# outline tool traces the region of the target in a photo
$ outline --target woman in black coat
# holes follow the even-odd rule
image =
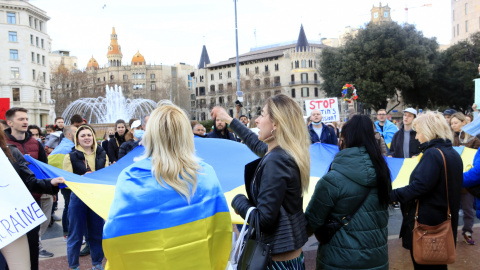
[[[297,102],[285,95],[280,94],[267,99],[261,115],[255,120],[260,131],[258,136],[236,119],[232,119],[221,107],[215,107],[212,111],[212,116],[230,124],[233,131],[244,141],[247,146],[261,158],[246,165],[245,170],[245,182],[248,198],[242,194],[237,195],[232,201],[232,207],[244,219],[248,209],[254,205],[257,209],[256,214],[264,241],[271,245],[272,263],[272,269],[305,269],[302,248],[308,239],[306,231],[306,220],[303,210],[303,192],[307,190],[309,184],[310,162],[309,152],[310,138],[304,124],[303,113]]]
[[[429,225],[433,226],[438,225],[447,220],[447,195],[446,191],[444,162],[441,154],[438,149],[444,154],[447,167],[449,204],[451,212],[451,224],[455,241],[457,235],[458,215],[461,189],[463,181],[463,164],[460,156],[452,146],[452,133],[444,117],[440,114],[429,112],[414,120],[413,125],[417,132],[416,138],[419,140],[423,155],[410,177],[409,185],[404,187],[393,190],[391,194],[391,200],[400,202],[402,211],[403,219],[400,235],[402,239],[402,244],[404,248],[411,250],[413,264],[415,269],[447,269],[447,265],[420,265],[415,262],[412,251],[412,242],[417,199],[420,203],[418,217],[418,222],[425,225]]]
[[[32,171],[28,168],[27,163],[22,154],[15,146],[7,146],[4,130],[0,129],[0,147],[9,160],[11,164],[30,192],[53,195],[58,193],[58,185],[61,183],[65,183],[63,177],[48,179],[37,179]],[[22,236],[2,249],[1,251],[5,258],[10,270],[21,269],[30,269],[34,270],[38,269],[38,238],[39,226],[33,229],[25,235]],[[27,253],[30,253],[30,259],[25,259]],[[35,239],[37,241],[32,241],[31,239]]]
[[[120,119],[116,121],[115,126],[115,134],[114,138],[109,139],[108,144],[108,150],[107,152],[109,160],[112,164],[116,162],[119,158],[119,149],[122,144],[126,142],[125,136],[128,132],[125,121],[121,119]]]

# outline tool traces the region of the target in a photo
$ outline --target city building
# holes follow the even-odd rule
[[[92,56],[87,65],[85,70],[81,70],[75,69],[71,71],[61,70],[52,73],[52,95],[56,101],[56,110],[57,114],[62,114],[66,107],[73,101],[79,98],[105,96],[106,92],[106,85],[110,88],[116,85],[121,86],[123,94],[126,98],[134,99],[141,98],[151,99],[157,102],[163,99],[169,99],[189,113],[191,109],[191,94],[193,94],[193,82],[190,73],[193,72],[193,67],[184,63],[178,63],[172,66],[166,65],[147,64],[145,58],[139,51],[133,56],[128,64],[122,62],[123,56],[117,35],[114,28],[112,28],[111,38],[111,42],[107,49],[107,63],[103,66]]]
[[[43,126],[49,123],[53,123],[54,111],[54,104],[51,100],[49,73],[49,54],[51,46],[51,40],[47,32],[47,23],[50,19],[45,12],[26,1],[14,0],[0,0],[0,35],[4,41],[0,43],[0,83],[0,97],[10,99],[10,107],[23,107],[28,109],[29,122]]]
[[[241,114],[247,114],[251,117],[259,115],[264,102],[268,97],[281,93],[288,95],[295,99],[305,111],[305,100],[325,98],[325,94],[320,87],[321,79],[318,73],[318,61],[321,50],[326,45],[309,43],[307,39],[302,24],[297,42],[286,45],[275,45],[253,49],[247,53],[239,55],[240,73],[240,80],[241,88],[244,94],[244,109]],[[195,104],[194,119],[202,121],[211,118],[209,111],[215,106],[222,106],[233,116],[235,112],[236,90],[237,86],[236,56],[217,63],[210,63],[206,47],[204,45],[198,67],[195,71],[195,100],[192,100],[192,108]]]
[[[468,39],[470,35],[476,32],[480,31],[480,2],[477,0],[451,0],[452,14],[452,37],[451,44],[455,44],[463,40]]]
[[[75,56],[70,56],[70,52],[65,50],[56,50],[58,51],[54,51],[49,54],[49,60],[50,68],[54,71],[60,67],[66,68],[67,70],[71,70],[78,69],[77,64],[77,57]]]
[[[384,6],[380,3],[378,7],[374,6],[372,7],[371,12],[371,18],[370,22],[373,23],[391,22],[392,20],[390,10],[391,12],[391,8],[388,5]]]

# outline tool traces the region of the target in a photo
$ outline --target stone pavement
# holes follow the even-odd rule
[[[42,243],[46,250],[55,254],[53,258],[40,259],[40,270],[64,270],[68,269],[66,249],[66,242],[63,241],[62,233],[61,222],[56,222],[52,227],[48,229],[43,238]],[[390,269],[406,270],[413,269],[410,256],[409,251],[401,247],[401,241],[398,236],[402,219],[400,211],[391,209],[390,213],[389,226],[389,239],[388,243],[389,249],[389,253]],[[476,260],[480,258],[480,223],[477,218],[475,222],[473,235],[478,244],[471,246],[463,242],[461,236],[461,226],[459,226],[459,241],[457,243],[457,260],[455,264],[449,266],[449,270],[469,270],[480,269],[480,263]],[[303,248],[305,257],[306,269],[315,269],[316,254],[318,243],[312,236]],[[91,269],[91,260],[90,256],[80,257],[81,270]],[[60,193],[58,209],[56,213],[59,217],[63,211],[63,198]],[[460,217],[459,225],[463,225],[463,219]]]

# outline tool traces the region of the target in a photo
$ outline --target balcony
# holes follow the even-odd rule
[[[272,82],[271,87],[280,87],[281,85],[281,83],[279,82],[275,82],[277,83],[273,83]]]
[[[207,107],[206,104],[207,103],[200,103],[202,104],[197,104],[197,106],[195,106],[199,109],[202,109]]]
[[[216,92],[214,91],[208,91],[208,95],[211,96],[215,96],[216,94]]]
[[[290,82],[289,85],[304,85],[308,84],[319,85],[320,83],[320,81],[318,80],[301,80],[303,81],[298,81]]]

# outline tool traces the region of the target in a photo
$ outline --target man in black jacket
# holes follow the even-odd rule
[[[416,132],[412,129],[412,124],[417,115],[417,111],[413,108],[408,108],[402,112],[404,112],[403,121],[403,125],[399,131],[395,133],[392,139],[390,150],[390,157],[401,158],[410,158],[415,156],[420,153],[419,147],[420,143],[416,138]]]
[[[214,125],[214,130],[207,134],[206,138],[212,138],[227,139],[231,140],[236,141],[233,134],[232,133],[228,131],[226,123],[220,119],[214,119],[216,118],[213,119]]]

